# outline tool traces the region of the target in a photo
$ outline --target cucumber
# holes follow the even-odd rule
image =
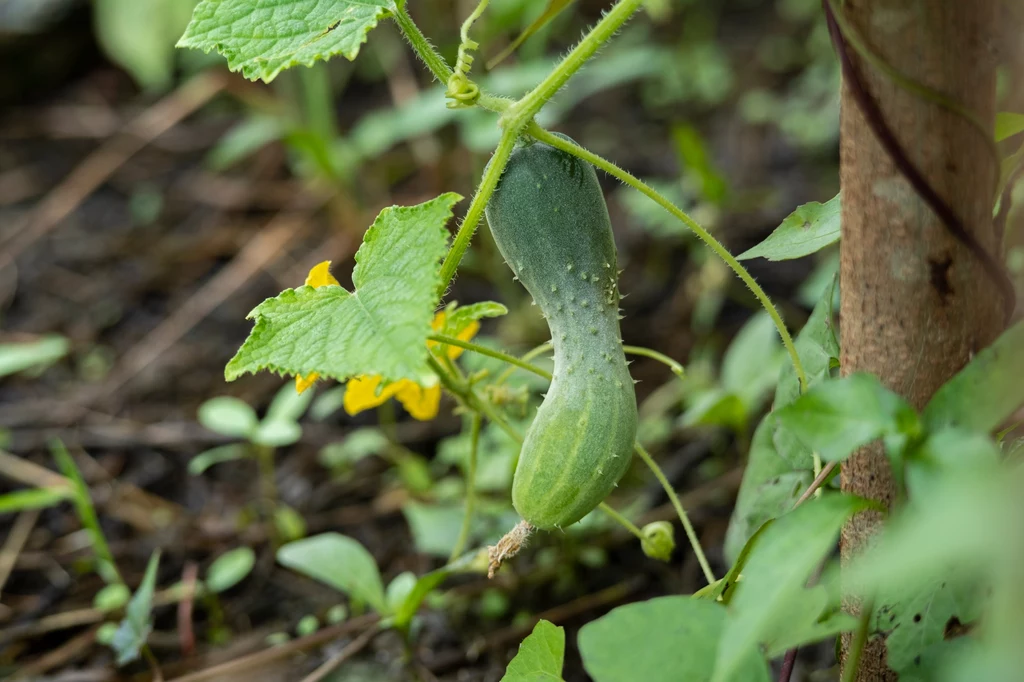
[[[548,323],[554,348],[554,370],[552,383],[525,438],[513,481],[512,496],[515,509],[527,522],[540,529],[562,528],[581,519],[609,495],[630,464],[637,426],[637,410],[634,386],[623,352],[619,324],[616,252],[607,207],[592,165],[543,143],[533,142],[516,148],[485,212],[499,251],[541,310]]]

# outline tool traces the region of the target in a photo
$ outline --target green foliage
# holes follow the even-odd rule
[[[245,579],[252,570],[255,564],[255,554],[250,547],[240,547],[224,553],[215,559],[207,570],[204,581],[205,586],[212,592],[217,593],[225,591],[233,587]]]
[[[505,675],[501,678],[501,682],[561,682],[565,645],[565,636],[564,629],[544,620],[539,620],[531,633],[522,642],[518,652],[509,664]]]
[[[842,379],[823,383],[775,413],[779,422],[827,461],[838,461],[846,458],[857,448],[881,437],[916,438],[922,432],[917,414],[903,399],[884,387],[875,376],[863,373],[856,373]]]
[[[825,203],[813,202],[800,206],[766,239],[756,246],[736,257],[741,260],[761,257],[774,261],[800,258],[821,250],[839,241],[841,211],[840,194]]]
[[[1012,112],[998,112],[996,115],[994,132],[995,140],[1001,142],[1024,131],[1024,114]]]
[[[680,596],[667,596],[618,607],[605,616],[584,625],[579,634],[579,648],[586,670],[596,682],[676,682],[681,679],[690,682],[710,682],[714,669],[716,652],[727,625],[726,608],[715,602]],[[746,646],[735,669],[736,675],[727,679],[746,682],[766,682],[770,679],[767,666],[753,646]]]
[[[71,483],[71,498],[78,517],[89,537],[95,557],[97,574],[107,583],[123,583],[99,523],[89,490],[78,467],[62,442],[55,439],[50,444],[51,451],[61,472]]]
[[[255,328],[225,370],[226,379],[233,380],[245,373],[267,369],[283,374],[304,375],[315,373],[343,381],[354,375],[375,374],[389,381],[408,379],[428,387],[437,383],[437,377],[427,365],[426,337],[431,333],[431,321],[438,297],[439,278],[437,264],[445,251],[447,221],[459,196],[450,192],[418,206],[385,208],[364,236],[353,273],[354,293],[337,286],[292,288],[258,306],[248,317],[255,319]]]
[[[337,533],[325,533],[284,545],[278,551],[277,560],[287,567],[330,586],[368,605],[379,613],[384,614],[389,611],[380,574],[373,556],[356,540]]]
[[[164,90],[171,84],[175,65],[175,43],[188,23],[197,0],[97,0],[94,4],[94,17],[97,37],[102,48],[113,61],[128,71],[143,88],[151,90]]]
[[[221,396],[206,401],[199,407],[198,418],[200,423],[210,430],[225,436],[239,438],[249,438],[259,426],[259,421],[255,412],[245,401],[229,396]]]
[[[65,487],[53,487],[49,488],[35,488],[15,491],[0,495],[0,514],[8,514],[31,509],[42,509],[52,507],[72,497],[72,491]]]
[[[117,664],[121,666],[139,658],[141,650],[152,631],[152,616],[153,594],[155,589],[157,568],[159,564],[160,552],[156,551],[150,558],[141,584],[128,602],[124,619],[120,623],[110,642],[110,647],[115,651]]]
[[[852,627],[849,617],[834,616],[823,618],[830,604],[821,587],[808,588],[804,585],[832,547],[844,522],[853,514],[869,507],[871,503],[857,498],[840,495],[826,495],[801,506],[776,520],[757,541],[751,552],[731,603],[729,616],[718,651],[714,679],[724,682],[731,679],[749,653],[750,648],[758,644],[785,648],[818,640]]]
[[[923,411],[922,416],[925,425],[933,431],[945,426],[955,426],[979,432],[990,432],[999,426],[1024,403],[1024,341],[1024,320],[1007,330],[990,346],[978,352],[968,365],[937,391]]]
[[[317,61],[341,54],[351,61],[356,57],[369,32],[380,20],[396,10],[395,0],[336,0],[326,3],[315,0],[271,0],[254,4],[249,0],[201,0],[177,46],[200,49],[206,52],[215,50],[225,56],[232,71],[238,71],[251,80],[261,79],[270,83],[283,69],[298,65],[310,67]]]
[[[69,343],[65,337],[54,335],[49,335],[33,341],[0,344],[0,377],[28,370],[33,370],[47,367],[65,356],[69,350]]]
[[[127,586],[122,583],[114,583],[105,586],[93,597],[93,607],[104,612],[109,612],[120,608],[127,604],[131,597],[131,592]]]
[[[776,381],[785,358],[774,324],[768,315],[763,313],[754,316],[738,333],[723,357],[720,380],[718,384],[691,397],[688,408],[681,418],[682,426],[716,425],[742,432],[746,429],[750,416],[760,408],[772,386]]]

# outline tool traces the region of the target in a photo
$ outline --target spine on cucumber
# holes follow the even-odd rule
[[[637,427],[636,396],[622,348],[619,320],[616,252],[607,208],[593,167],[578,158],[539,142],[516,148],[486,210],[487,221],[503,257],[537,303],[548,322],[554,349],[554,368],[552,384],[527,433],[513,481],[512,498],[516,510],[526,521],[543,530],[571,525],[595,508],[611,491],[629,466]]]

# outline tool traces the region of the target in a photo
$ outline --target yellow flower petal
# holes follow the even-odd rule
[[[296,391],[300,394],[315,384],[319,378],[319,374],[315,373],[310,374],[305,376],[301,375],[296,375],[295,380]]]
[[[457,334],[457,339],[467,342],[473,338],[479,330],[480,326],[478,321],[473,321]],[[446,322],[446,315],[443,310],[437,312],[434,317],[431,324],[432,328],[435,332],[443,332]],[[463,353],[464,349],[456,346],[447,346],[447,356],[452,360],[456,359]],[[428,348],[432,349],[442,344],[437,342],[427,340]]]
[[[414,418],[421,421],[428,421],[436,417],[438,413],[440,400],[440,385],[435,385],[430,388],[423,388],[410,380],[402,380],[395,383],[401,386],[397,392],[396,397]]]
[[[343,402],[344,409],[350,415],[354,415],[365,410],[381,405],[397,393],[400,388],[400,381],[390,384],[382,389],[378,389],[381,383],[381,376],[372,375],[356,377],[348,381]]]
[[[476,334],[479,331],[480,325],[478,321],[473,321],[457,335],[458,340],[469,342]],[[456,346],[448,346],[448,357],[453,360],[459,357],[462,353],[464,349]]]
[[[323,261],[312,268],[309,273],[305,281],[305,285],[317,288],[331,285],[340,286],[340,284],[329,271],[331,261]]]

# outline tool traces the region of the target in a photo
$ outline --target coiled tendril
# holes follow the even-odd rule
[[[447,83],[446,96],[449,100],[447,107],[452,109],[473,107],[480,97],[480,88],[468,78],[474,59],[472,52],[478,48],[480,44],[469,37],[469,31],[473,24],[482,14],[488,4],[489,0],[480,0],[479,4],[462,25],[460,34],[461,40],[458,50],[458,55],[455,68]]]

